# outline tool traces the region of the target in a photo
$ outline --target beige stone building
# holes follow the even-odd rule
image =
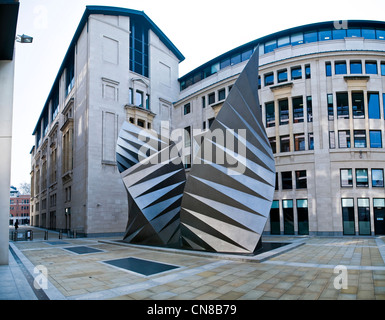
[[[35,144],[31,151],[31,225],[60,230],[72,230],[89,235],[120,234],[125,230],[128,214],[127,194],[117,169],[115,148],[119,130],[124,120],[130,121],[140,126],[159,130],[160,119],[169,120],[173,101],[177,100],[179,92],[177,76],[179,62],[185,58],[155,24],[142,12],[128,9],[108,7],[88,6],[85,11],[63,61],[34,130]]]
[[[32,186],[31,221],[32,225],[55,229],[78,229],[89,235],[124,232],[127,221],[127,197],[116,166],[115,148],[117,136],[124,119],[139,126],[160,131],[164,124],[170,124],[171,129],[183,128],[192,133],[207,130],[252,53],[256,50],[260,52],[259,91],[261,109],[267,132],[275,155],[277,175],[275,197],[265,232],[274,234],[367,235],[385,233],[385,197],[384,178],[385,156],[384,142],[385,64],[385,23],[373,21],[348,21],[326,22],[297,27],[266,36],[236,48],[213,59],[178,79],[178,64],[184,57],[171,42],[144,13],[127,9],[103,7],[87,7],[35,128],[36,143],[32,150]],[[190,141],[184,143],[182,158],[188,171],[198,146],[193,136]]]
[[[256,40],[234,49],[210,61],[180,78],[181,89],[180,98],[174,105],[172,124],[184,127],[207,129],[218,111],[232,86],[253,51],[258,48],[260,55],[259,81],[260,85],[259,96],[265,127],[275,155],[276,169],[276,189],[269,221],[264,232],[275,234],[360,235],[385,234],[385,202],[384,179],[385,156],[384,141],[385,65],[385,23],[368,21],[338,21],[313,24],[282,31]],[[192,159],[195,148],[191,148]],[[191,160],[187,154],[186,161]]]

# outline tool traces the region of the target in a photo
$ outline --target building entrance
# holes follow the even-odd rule
[[[385,200],[383,199],[374,199],[374,223],[375,235],[385,235]]]

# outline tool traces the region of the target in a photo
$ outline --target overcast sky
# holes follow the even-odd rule
[[[11,185],[18,187],[23,182],[30,182],[30,150],[34,144],[33,131],[68,47],[85,9],[85,5],[104,5],[122,7],[144,11],[149,17],[167,36],[186,58],[179,66],[179,77],[213,58],[240,45],[277,31],[305,24],[326,21],[357,19],[385,21],[385,0],[344,0],[340,1],[332,0],[313,1],[293,0],[288,1],[272,0],[263,1],[251,0],[121,0],[20,0],[17,34],[26,34],[33,37],[33,44],[24,44],[16,43],[15,50],[16,65],[15,70],[12,160]]]

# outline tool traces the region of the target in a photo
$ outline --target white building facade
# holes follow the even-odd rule
[[[87,7],[35,128],[36,143],[32,149],[31,192],[31,225],[54,229],[76,229],[92,235],[118,233],[125,231],[128,215],[127,196],[116,166],[115,147],[118,133],[124,120],[160,132],[162,124],[170,124],[171,129],[183,128],[190,132],[207,130],[253,51],[259,48],[260,54],[260,87],[259,94],[262,114],[275,157],[277,175],[275,197],[265,232],[273,234],[362,235],[385,234],[385,197],[384,178],[385,156],[384,142],[385,64],[385,23],[370,21],[325,22],[293,28],[257,39],[215,58],[178,79],[178,65],[184,58],[171,42],[143,12],[119,8]],[[194,137],[184,145],[182,158],[188,172],[197,146]]]

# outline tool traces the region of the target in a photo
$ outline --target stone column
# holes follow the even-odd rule
[[[10,185],[11,163],[12,126],[13,101],[14,79],[14,60],[10,61],[0,61],[0,134],[0,148],[1,152],[0,163],[0,265],[6,265],[9,261],[8,253],[9,239],[9,225],[10,203]]]

